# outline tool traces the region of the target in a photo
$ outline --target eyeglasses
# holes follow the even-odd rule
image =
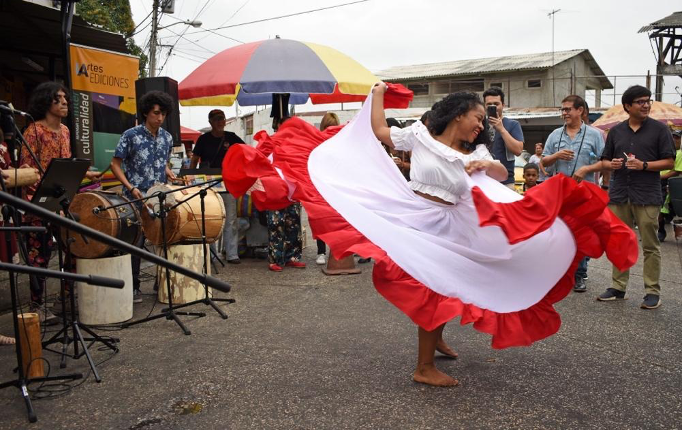
[[[212,121],[224,121],[225,119],[226,118],[222,116],[218,116],[213,118],[212,117]]]
[[[634,100],[633,103],[635,105],[641,106],[641,107],[647,104],[649,106],[651,106],[653,104],[653,100],[652,99],[648,99],[644,100],[640,99],[642,100]]]
[[[559,108],[559,111],[562,113],[566,113],[570,112],[573,108],[574,107],[562,107],[564,108]]]

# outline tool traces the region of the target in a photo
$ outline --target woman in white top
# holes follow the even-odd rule
[[[502,181],[508,177],[507,169],[499,162],[493,160],[484,143],[475,144],[488,135],[484,132],[485,109],[477,94],[464,92],[452,94],[435,104],[430,115],[429,129],[418,121],[407,129],[389,128],[386,122],[383,103],[383,96],[387,88],[384,83],[379,83],[373,90],[371,121],[373,131],[378,139],[386,145],[397,150],[412,151],[412,165],[410,187],[418,195],[431,201],[449,205],[457,204],[458,198],[468,187],[463,175],[470,175],[475,172],[482,171],[495,180]],[[447,346],[442,337],[445,322],[432,331],[428,331],[419,326],[418,333],[419,343],[417,367],[413,376],[415,381],[440,386],[455,386],[459,381],[438,370],[434,364],[435,349],[451,357],[458,356]],[[454,163],[426,146],[440,145],[444,148],[437,148],[445,155],[454,152],[460,153],[466,164]],[[458,154],[449,154],[455,158]]]

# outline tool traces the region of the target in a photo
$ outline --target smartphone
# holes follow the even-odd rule
[[[486,108],[487,116],[497,118],[497,107],[494,105],[488,105]]]

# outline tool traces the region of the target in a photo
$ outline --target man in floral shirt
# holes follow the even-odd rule
[[[112,172],[124,187],[124,196],[130,199],[140,199],[155,184],[174,180],[175,176],[168,165],[173,143],[171,134],[161,127],[166,117],[173,109],[173,101],[169,95],[159,91],[152,91],[147,93],[140,99],[139,108],[146,123],[132,128],[123,133],[116,148],[114,157],[112,161]],[[140,270],[140,257],[132,256],[132,271],[135,303],[142,302],[139,274]],[[144,235],[137,245],[141,248],[144,243]],[[138,203],[138,208],[143,207]]]

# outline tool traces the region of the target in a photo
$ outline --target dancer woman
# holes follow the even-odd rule
[[[386,88],[382,83],[374,89],[358,115],[345,127],[322,132],[301,120],[293,117],[274,135],[258,137],[272,148],[272,162],[249,147],[227,155],[224,163],[237,163],[241,177],[223,177],[229,190],[239,194],[254,186],[253,193],[264,205],[284,195],[305,205],[313,233],[326,242],[337,259],[353,253],[374,258],[373,281],[378,292],[418,324],[419,353],[414,380],[431,385],[452,386],[458,382],[435,368],[432,361],[436,349],[453,354],[441,337],[444,324],[460,315],[461,324],[473,323],[474,329],[491,334],[493,348],[525,346],[556,333],[561,322],[552,305],[565,297],[573,286],[573,272],[583,256],[599,257],[604,252],[617,266],[630,267],[637,259],[636,241],[632,231],[606,210],[607,197],[601,189],[560,175],[529,191],[523,198],[496,181],[506,174],[480,142],[485,139],[483,105],[473,93],[457,93],[434,105],[428,128],[419,122],[404,130],[387,128],[381,104]],[[411,183],[407,183],[376,139],[400,149],[412,150]],[[518,270],[524,263],[543,255],[544,265],[533,275]]]

